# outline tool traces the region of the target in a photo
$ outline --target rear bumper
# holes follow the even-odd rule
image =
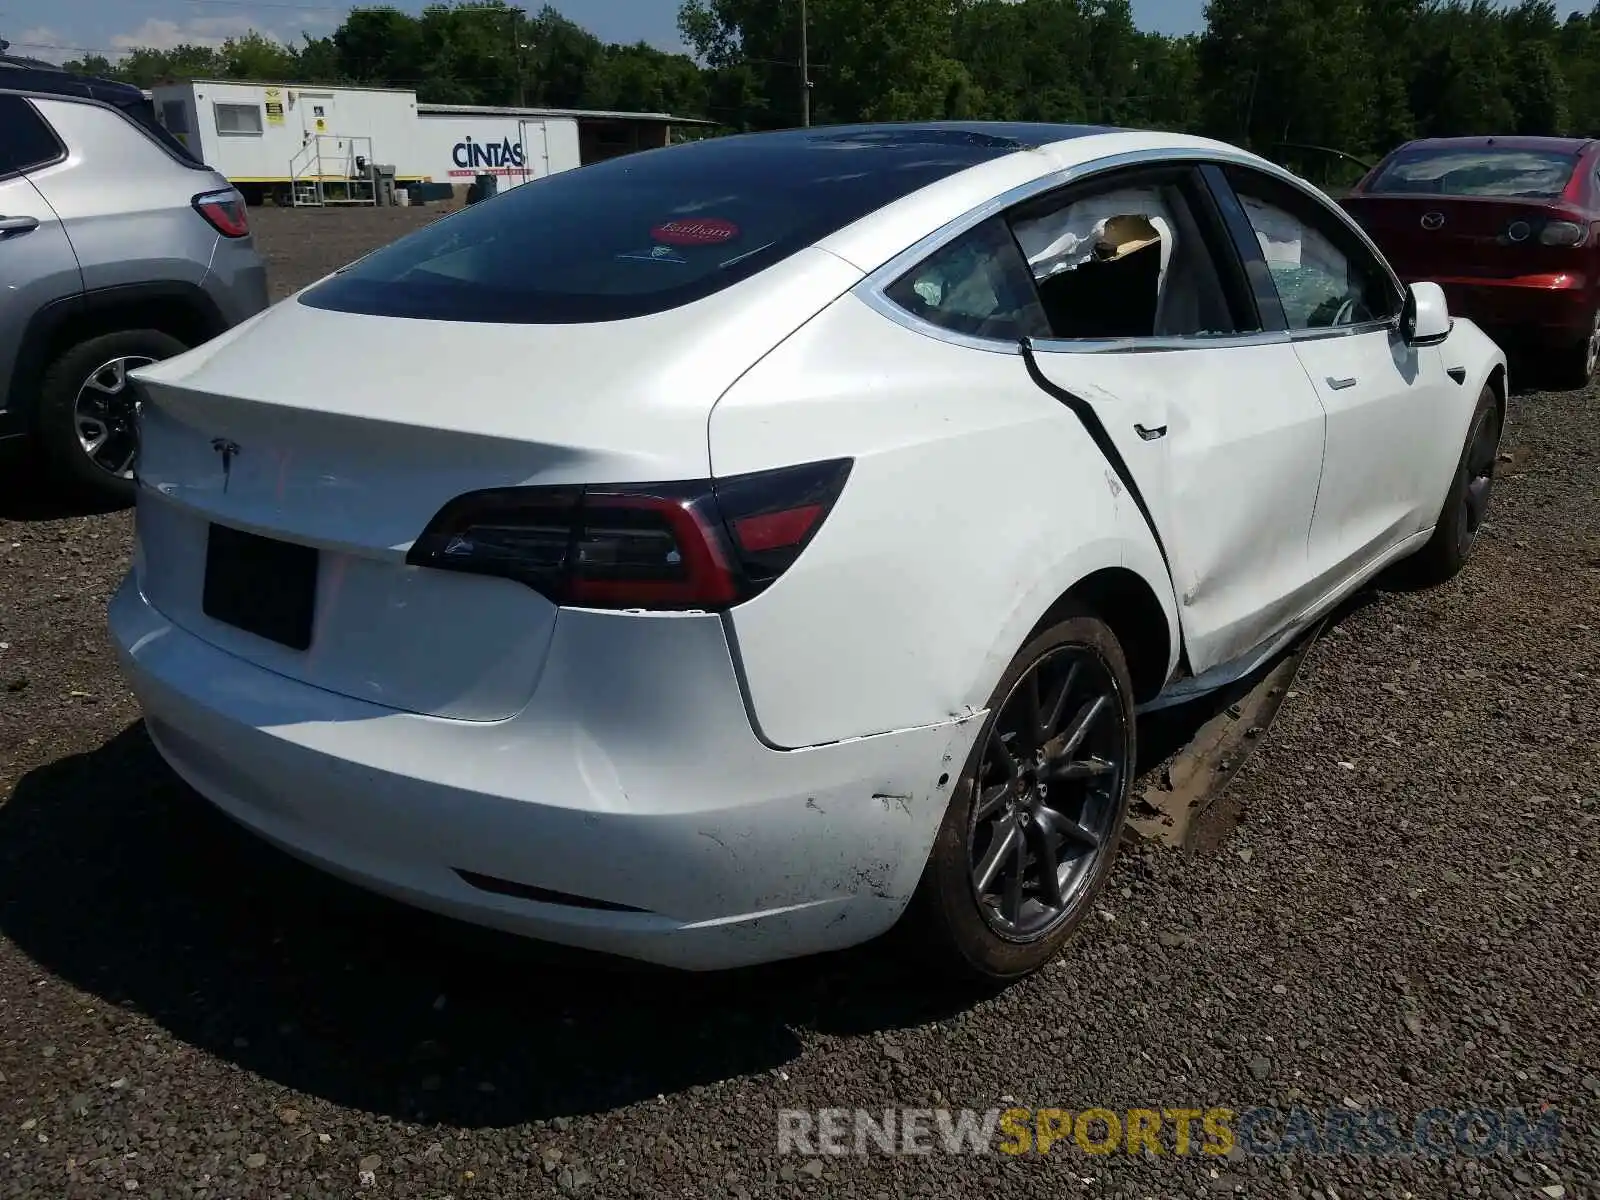
[[[269,304],[269,291],[265,265],[256,249],[253,237],[231,239],[218,235],[203,286],[219,310],[224,331],[242,323],[265,309]]]
[[[1584,276],[1564,273],[1499,279],[1477,277],[1431,278],[1443,288],[1452,314],[1469,318],[1486,330],[1556,346],[1587,339],[1597,303],[1595,290]]]
[[[716,616],[651,617],[566,611],[532,704],[506,722],[462,722],[402,713],[289,680],[219,650],[176,627],[149,604],[131,573],[110,604],[110,631],[157,748],[178,774],[231,817],[292,854],[362,886],[433,911],[523,935],[689,969],[730,967],[844,947],[883,933],[896,921],[917,884],[952,785],[982,722],[968,719],[795,751],[770,750],[751,731],[721,622]],[[520,885],[514,896],[472,885],[461,872]]]

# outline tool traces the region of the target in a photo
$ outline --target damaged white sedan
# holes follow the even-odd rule
[[[1462,566],[1488,504],[1507,388],[1503,354],[1428,283],[1404,288],[1363,232],[1324,196],[1275,166],[1223,144],[1177,135],[1044,125],[945,124],[811,129],[717,139],[624,157],[510,190],[382,249],[205,346],[144,370],[135,564],[111,606],[110,625],[155,744],[179,775],[245,827],[324,869],[419,906],[529,936],[702,970],[845,947],[913,919],[951,966],[1004,979],[1044,964],[1089,910],[1111,867],[1136,765],[1135,712],[1238,678],[1391,563],[1438,581]]]

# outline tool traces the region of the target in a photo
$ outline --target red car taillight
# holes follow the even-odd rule
[[[1566,220],[1554,220],[1545,224],[1539,233],[1539,239],[1542,244],[1550,246],[1562,246],[1575,247],[1583,244],[1587,237],[1589,227],[1584,223]]]
[[[1502,244],[1521,244],[1533,239],[1546,246],[1575,247],[1585,244],[1589,235],[1589,223],[1580,215],[1556,210],[1550,217],[1520,217],[1513,219],[1501,235]]]
[[[247,206],[242,196],[237,191],[229,190],[198,194],[193,198],[192,205],[219,233],[228,238],[242,238],[249,233]]]
[[[410,565],[511,578],[534,588],[556,604],[581,607],[654,610],[723,609],[753,597],[783,574],[813,537],[843,488],[852,460],[835,460],[715,480],[658,484],[507,488],[468,493],[448,503],[434,518],[406,555]]]

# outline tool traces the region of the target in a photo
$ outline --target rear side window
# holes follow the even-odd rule
[[[149,105],[141,101],[116,105],[119,109],[145,133],[186,166],[204,169],[204,165],[182,141],[155,119]]]
[[[886,297],[911,314],[947,330],[979,338],[1016,341],[1024,337],[1049,337],[1051,332],[1027,265],[1003,217],[985,222],[934,253],[885,290]]]
[[[377,251],[306,293],[299,301],[312,307],[367,314],[477,322],[554,323],[609,321],[657,313],[703,298],[758,273],[861,217],[907,194],[983,160],[1017,150],[1015,143],[963,135],[901,130],[877,136],[860,132],[801,131],[722,138],[616,158],[515,187]]]
[[[0,177],[30,170],[55,161],[63,155],[63,148],[52,130],[30,103],[20,96],[0,94]]]
[[[1420,194],[1468,197],[1534,199],[1552,199],[1560,196],[1570,181],[1579,162],[1577,153],[1497,147],[1402,150],[1392,157],[1365,189],[1368,194]]]

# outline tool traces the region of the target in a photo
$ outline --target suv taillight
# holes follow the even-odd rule
[[[242,196],[233,189],[197,194],[192,201],[193,207],[223,236],[231,238],[241,238],[249,233],[247,206]]]
[[[841,493],[852,463],[846,458],[708,481],[574,487],[516,487],[468,493],[448,503],[433,519],[406,555],[410,565],[511,578],[534,588],[557,605],[598,608],[660,610],[720,610],[753,597],[782,575],[813,537]]]

